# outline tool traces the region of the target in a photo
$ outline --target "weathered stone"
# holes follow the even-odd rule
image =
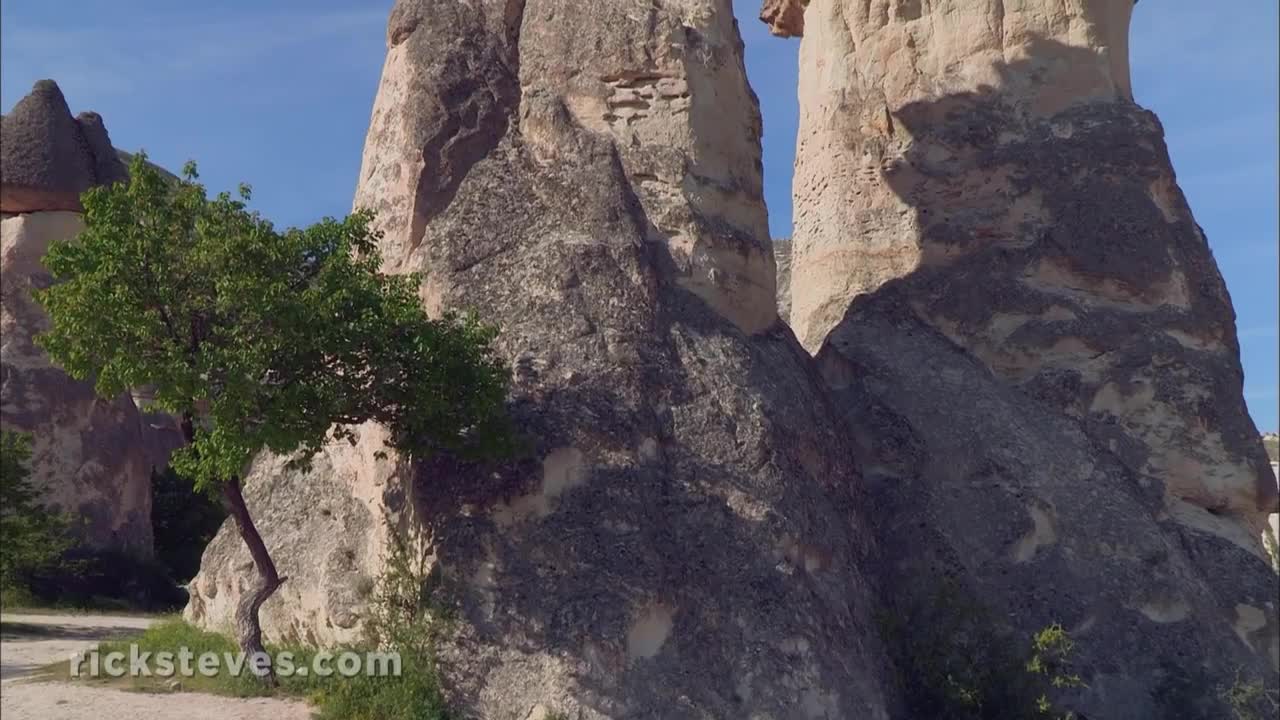
[[[144,556],[152,552],[150,475],[156,456],[151,430],[126,394],[110,403],[97,398],[91,383],[76,381],[51,365],[45,353],[33,344],[34,336],[48,327],[47,317],[30,296],[31,289],[48,286],[50,278],[40,262],[50,242],[71,238],[84,227],[78,212],[40,212],[4,216],[0,224],[0,273],[4,274],[0,303],[0,418],[3,428],[32,434],[32,480],[45,504],[69,513],[75,534],[92,547],[124,550]]]
[[[0,213],[15,213],[46,211],[80,211],[80,193],[97,184],[107,184],[126,179],[126,170],[116,156],[100,116],[95,113],[83,113],[77,118],[72,117],[66,101],[57,85],[51,80],[40,80],[0,123]]]
[[[1242,378],[1230,299],[1202,233],[1177,186],[1158,120],[1131,100],[1127,51],[1130,2],[1024,3],[1015,11],[1002,2],[879,3],[815,0],[808,9],[809,26],[801,48],[801,122],[796,178],[795,273],[806,281],[793,287],[793,326],[805,346],[815,352],[853,299],[896,277],[906,280],[906,296],[919,315],[1024,391],[1059,407],[1135,471],[1165,487],[1167,511],[1186,525],[1220,535],[1256,554],[1263,520],[1280,502],[1240,391]]]
[[[402,528],[440,574],[438,600],[457,609],[441,653],[441,668],[452,700],[468,715],[516,720],[550,710],[578,718],[665,717],[884,718],[883,664],[860,567],[869,552],[850,458],[808,357],[776,317],[773,258],[761,192],[759,120],[729,2],[708,0],[673,3],[484,0],[465,4],[405,0],[392,11],[387,58],[368,136],[356,204],[378,209],[387,269],[425,272],[422,299],[430,310],[473,308],[502,327],[498,345],[513,367],[512,413],[533,448],[529,458],[497,467],[375,458],[381,431],[366,426],[356,447],[326,451],[309,474],[280,471],[278,460],[261,459],[247,482],[246,496],[289,583],[264,607],[267,634],[330,642],[353,636],[366,607],[359,591],[378,572],[389,526]],[[186,615],[207,626],[224,626],[247,571],[248,555],[225,527],[206,553]]]
[[[810,0],[763,0],[760,19],[768,25],[772,34],[781,37],[798,37],[804,35],[804,12]]]
[[[1060,411],[1013,388],[913,312],[904,280],[892,280],[876,292],[858,298],[818,355],[818,362],[844,418],[873,497],[882,561],[883,614],[902,620],[974,606],[985,609],[995,625],[971,627],[979,632],[1006,633],[1006,643],[1027,648],[1034,633],[1060,622],[1076,644],[1070,662],[1088,686],[1066,694],[1057,707],[1097,720],[1230,717],[1221,694],[1237,683],[1275,689],[1275,668],[1280,659],[1277,577],[1265,563],[1218,536],[1186,528],[1165,512],[1162,489],[1128,468]],[[946,656],[948,643],[965,640],[938,636],[944,629],[913,625],[908,633],[937,637],[937,655]],[[920,604],[947,603],[921,612]],[[885,638],[895,654],[904,647]]]
[[[800,64],[801,121],[795,185],[792,325],[819,360],[874,484],[880,540],[887,563],[882,588],[889,606],[927,597],[930,572],[946,568],[1024,637],[1055,619],[1071,629],[1094,679],[1072,699],[1082,716],[1094,718],[1221,717],[1220,688],[1233,684],[1236,670],[1274,690],[1280,654],[1276,575],[1266,566],[1257,538],[1265,517],[1277,507],[1276,489],[1241,396],[1242,375],[1230,300],[1203,235],[1178,189],[1157,119],[1131,102],[1127,53],[1129,0],[1093,0],[1085,3],[901,2],[812,1],[807,8]]]
[[[774,254],[777,267],[777,303],[779,315],[784,322],[789,322],[791,307],[791,243],[789,239],[774,241]]]
[[[0,353],[0,425],[33,435],[32,476],[45,504],[69,513],[76,536],[91,547],[151,555],[150,484],[151,470],[167,463],[169,453],[182,442],[174,420],[161,414],[140,414],[129,394],[108,402],[97,399],[91,383],[75,381],[53,365],[33,339],[48,326],[48,319],[30,295],[33,288],[47,287],[52,280],[40,261],[52,242],[70,239],[82,230],[79,195],[94,185],[127,180],[125,168],[111,144],[101,117],[92,112],[73,117],[56,83],[46,80],[36,83],[31,94],[22,99],[2,121],[0,209],[3,213],[3,242],[0,260],[3,276]]]
[[[244,480],[247,501],[286,582],[263,607],[260,615],[269,638],[329,646],[358,642],[364,638],[360,624],[391,549],[392,531],[407,539],[417,558],[422,550],[422,534],[409,497],[411,481],[397,460],[376,457],[385,437],[380,427],[370,426],[361,430],[362,442],[354,448],[344,443],[332,445],[313,461],[312,471],[306,475],[286,467],[285,459],[267,454],[258,458]],[[242,595],[253,588],[258,576],[244,543],[230,522],[213,539],[204,554],[201,572],[189,583],[190,601],[183,614],[190,622],[215,627],[228,628]]]

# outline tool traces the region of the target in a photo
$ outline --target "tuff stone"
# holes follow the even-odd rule
[[[429,310],[473,308],[502,328],[498,343],[514,369],[512,413],[533,447],[529,458],[495,467],[377,457],[382,430],[365,426],[355,447],[332,448],[305,475],[279,470],[279,459],[261,458],[247,481],[247,499],[288,583],[264,608],[266,634],[335,642],[355,636],[367,601],[354,590],[379,573],[390,528],[399,528],[440,576],[439,600],[456,608],[458,620],[440,652],[448,692],[464,714],[514,720],[551,709],[575,717],[888,717],[882,661],[861,568],[871,549],[851,459],[809,359],[776,315],[773,261],[761,189],[758,111],[743,68],[741,43],[728,2],[697,0],[679,3],[484,0],[467,4],[402,0],[391,13],[388,53],[367,139],[355,204],[377,209],[388,271],[425,271],[422,300]],[[207,549],[186,616],[208,627],[226,626],[248,556],[229,527]]]
[[[1266,566],[1257,536],[1278,498],[1255,428],[1246,411],[1232,305],[1209,248],[1178,186],[1156,117],[1133,102],[1128,67],[1129,0],[1093,0],[1085,3],[903,2],[811,1],[800,51],[800,127],[795,183],[791,321],[802,343],[817,356],[873,486],[887,575],[882,580],[887,604],[925,596],[929,568],[955,563],[959,579],[1025,635],[1049,615],[1077,626],[1082,654],[1096,662],[1098,681],[1076,698],[1080,712],[1092,718],[1213,717],[1225,713],[1211,688],[1231,684],[1234,667],[1274,689],[1280,652],[1276,575]],[[1186,708],[1160,703],[1168,681],[1197,699]],[[1144,566],[1117,556],[1131,551],[1152,560]],[[910,569],[892,558],[933,558]],[[1128,616],[1127,630],[1098,630]]]
[[[779,316],[785,322],[789,322],[791,310],[791,266],[792,244],[789,238],[774,241],[774,253],[777,270],[777,303]]]
[[[43,211],[80,211],[80,193],[97,184],[109,184],[126,178],[125,168],[116,156],[101,117],[95,113],[85,113],[73,118],[62,92],[53,80],[41,80],[0,122],[0,213],[17,213]]]
[[[804,34],[805,10],[810,0],[764,0],[759,18],[768,25],[772,34],[781,37],[799,37]]]
[[[793,287],[792,323],[804,346],[816,352],[853,299],[899,277],[907,282],[906,298],[923,318],[1025,392],[1058,406],[1140,474],[1165,485],[1167,510],[1182,523],[1227,537],[1248,552],[1258,553],[1257,532],[1280,500],[1240,392],[1242,377],[1230,299],[1203,234],[1176,183],[1158,120],[1132,102],[1126,49],[1131,2],[1102,0],[1071,6],[1029,3],[1012,13],[997,3],[890,3],[893,13],[842,0],[816,0],[807,10],[813,23],[801,46],[801,123],[795,189],[794,273],[806,279]]]
[[[0,427],[32,434],[32,481],[43,504],[67,512],[77,519],[70,525],[81,541],[92,547],[127,551],[143,557],[152,554],[150,477],[153,466],[164,462],[149,421],[140,414],[127,394],[110,402],[98,399],[91,383],[77,381],[51,365],[45,353],[34,344],[33,337],[48,327],[48,318],[30,296],[31,289],[49,286],[50,278],[40,262],[50,242],[71,238],[84,227],[79,212],[56,211],[5,215],[0,222],[0,273],[4,273],[0,304]]]
[[[169,452],[181,442],[171,417],[140,412],[128,393],[107,402],[96,397],[92,383],[76,381],[52,365],[33,339],[48,326],[48,318],[31,296],[32,289],[47,287],[52,280],[40,261],[52,242],[70,239],[83,229],[79,195],[92,186],[126,180],[127,175],[99,114],[87,112],[73,118],[59,87],[51,80],[41,80],[0,122],[0,271],[3,275],[0,315],[0,426],[33,435],[32,476],[43,503],[73,516],[72,530],[84,544],[94,548],[120,550],[144,557],[152,553],[150,482],[152,469],[166,464]]]
[[[1280,651],[1276,574],[1261,560],[1216,535],[1186,528],[1164,511],[1163,492],[1098,444],[1077,421],[1009,384],[913,311],[904,281],[892,280],[876,292],[858,297],[816,358],[836,404],[841,409],[876,511],[873,517],[880,550],[881,613],[909,621],[972,605],[996,621],[976,630],[1006,637],[1013,646],[1056,622],[1064,626],[1075,645],[1070,660],[1087,685],[1057,701],[1057,707],[1093,719],[1229,717],[1221,691],[1241,681],[1274,690]],[[939,629],[914,624],[909,631],[929,637]],[[950,592],[945,607],[936,607],[943,586]],[[889,647],[901,663],[901,645]]]

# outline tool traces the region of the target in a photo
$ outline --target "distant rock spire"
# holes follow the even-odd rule
[[[53,80],[40,80],[0,123],[0,212],[17,213],[54,210],[81,210],[79,195],[92,186],[126,179],[126,171],[115,152],[102,119],[98,114],[89,112],[74,117],[58,85]]]

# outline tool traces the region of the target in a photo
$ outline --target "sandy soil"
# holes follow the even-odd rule
[[[11,680],[44,665],[68,659],[75,653],[87,650],[101,641],[133,635],[148,627],[154,620],[144,617],[109,616],[101,615],[18,615],[6,613],[0,616],[0,679]]]
[[[237,699],[194,693],[155,695],[61,683],[30,681],[23,676],[44,665],[69,658],[73,653],[87,650],[103,640],[133,635],[154,621],[148,618],[93,615],[4,615],[0,619],[0,714],[6,720],[214,720],[308,720],[311,716],[310,709],[303,703],[271,699]]]
[[[311,711],[305,704],[272,699],[239,699],[192,693],[153,695],[109,689],[83,687],[62,683],[43,683],[18,681],[6,683],[0,689],[0,715],[7,720],[168,720],[309,720]]]

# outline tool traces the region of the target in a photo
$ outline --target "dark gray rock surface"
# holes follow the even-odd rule
[[[94,185],[108,184],[126,179],[125,167],[116,156],[101,117],[89,111],[73,118],[62,92],[53,80],[41,80],[0,122],[0,212],[15,213],[49,210],[80,210],[79,195]]]
[[[309,476],[252,474],[247,492],[251,509],[275,520],[263,531],[290,583],[266,608],[269,634],[341,639],[335,626],[364,609],[330,570],[330,557],[360,558],[379,543],[378,514],[416,531],[442,578],[440,597],[459,617],[441,651],[441,666],[451,698],[463,713],[498,720],[520,720],[553,710],[575,718],[886,718],[885,666],[871,614],[870,589],[859,571],[871,550],[850,458],[810,360],[776,315],[772,255],[761,193],[758,110],[745,80],[741,43],[727,3],[704,0],[677,5],[644,2],[484,1],[468,5],[405,0],[391,13],[388,56],[369,134],[356,202],[377,208],[388,269],[426,272],[422,294],[428,309],[473,309],[502,328],[498,342],[515,373],[511,411],[533,450],[523,461],[494,467],[447,463],[377,465],[371,447],[328,453]],[[226,527],[205,555],[187,616],[212,627],[225,626],[246,553]],[[326,515],[299,501],[313,482],[339,483],[374,509],[375,528],[340,534],[341,501]],[[297,535],[323,536],[318,553],[282,542]]]
[[[1027,649],[1036,631],[1060,622],[1077,645],[1071,661],[1088,686],[1064,695],[1060,706],[1088,718],[1215,718],[1231,716],[1220,695],[1238,681],[1275,689],[1277,575],[1264,562],[1210,533],[1187,528],[1164,514],[1162,488],[1143,479],[1053,406],[1015,389],[912,312],[902,283],[891,282],[875,294],[856,300],[817,358],[845,422],[871,495],[882,560],[880,577],[884,612],[907,624],[906,634],[940,633],[917,620],[971,603],[995,621],[970,628],[1001,635],[1004,643]],[[941,657],[950,643],[964,648],[965,638],[934,636]],[[903,647],[886,637],[895,652]]]

